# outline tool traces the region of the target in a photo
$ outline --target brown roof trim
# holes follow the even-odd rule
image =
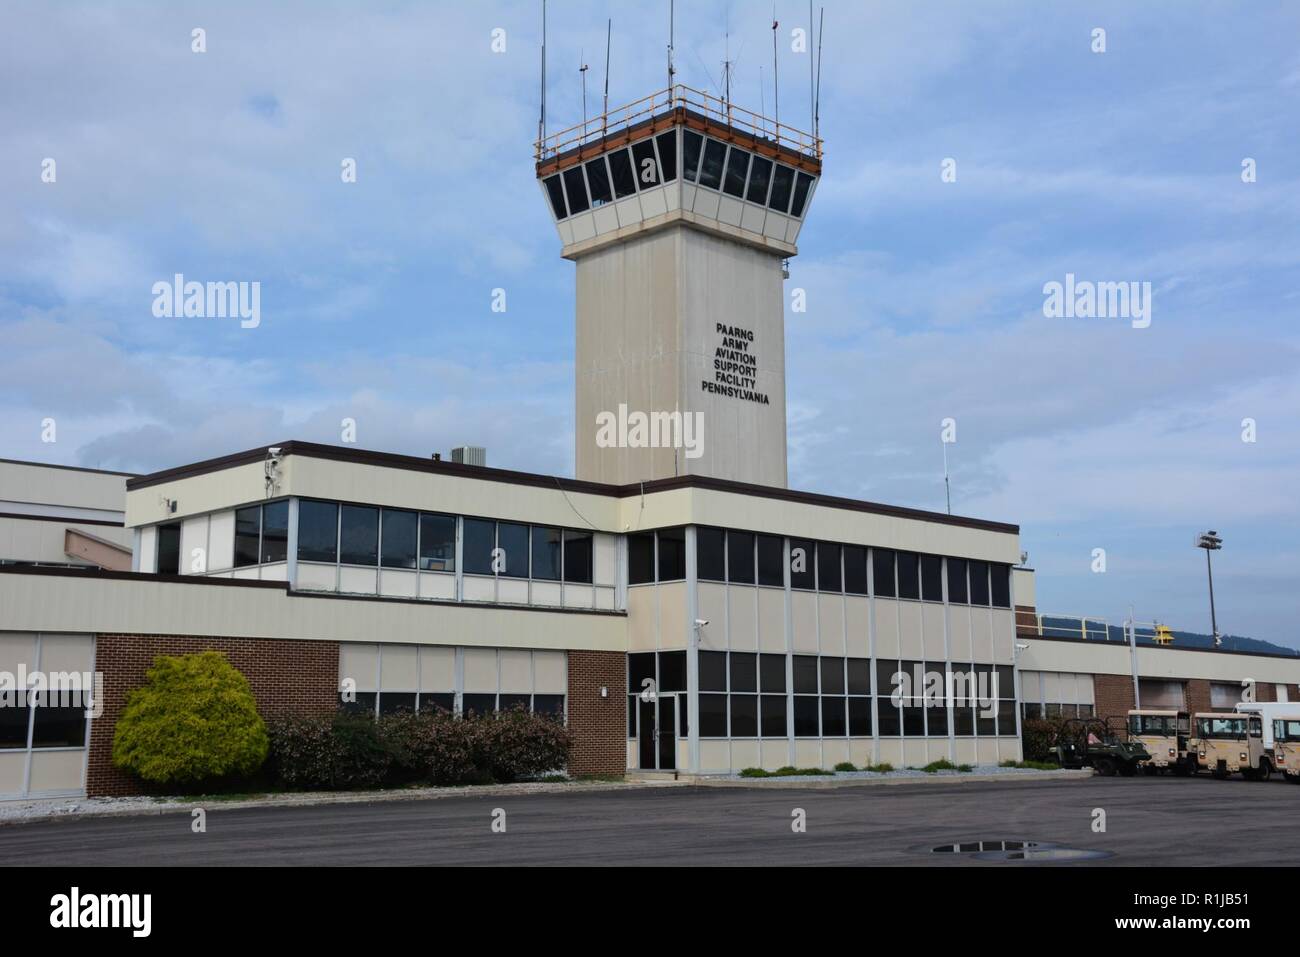
[[[53,516],[18,513],[0,512],[0,519],[13,520],[27,520],[65,523],[71,525],[111,526],[120,528],[124,527],[124,522],[101,519],[74,518],[61,516]]]
[[[694,475],[686,475],[620,486],[540,474],[468,465],[413,456],[298,441],[287,441],[279,444],[282,454],[440,474],[449,476],[620,498],[628,498],[645,493],[697,488],[818,506],[870,513],[1009,534],[1019,534],[1017,525],[808,492],[804,492]],[[128,492],[262,460],[267,449],[263,447],[143,476],[127,483]]]
[[[1156,650],[1176,652],[1190,652],[1273,658],[1280,660],[1292,661],[1300,656],[1300,649],[1288,655],[1283,653],[1220,648],[1148,644],[1139,643],[1138,647],[1143,650]],[[1096,640],[1059,636],[1048,636],[1019,632],[1016,637],[1036,640],[1064,642],[1114,648],[1129,648],[1128,643],[1122,642]]]
[[[14,459],[0,458],[0,464],[18,465],[42,468],[73,471],[97,474],[119,476],[133,478],[139,473],[132,473],[75,466]]]

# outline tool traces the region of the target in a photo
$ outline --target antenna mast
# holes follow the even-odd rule
[[[580,66],[579,71],[581,76],[582,94],[583,126],[583,137],[585,138],[587,131],[587,114],[586,73],[590,67],[585,63],[585,59],[582,51],[580,51]]]
[[[602,117],[602,135],[607,127],[608,117],[609,85],[610,51],[610,43],[612,32],[612,17],[607,23],[607,41],[604,86],[604,97]]]
[[[546,113],[546,0],[542,0],[542,34],[541,57],[541,79],[539,129],[538,137],[540,145],[545,139]]]
[[[816,142],[819,138],[820,83],[822,60],[822,42],[824,38],[824,6],[819,12],[816,77],[816,88],[814,104],[814,148],[818,148]]]
[[[667,51],[667,57],[669,88],[671,98],[671,91],[675,83],[674,47],[675,43],[675,0],[670,0],[670,36]]]
[[[779,24],[776,18],[776,5],[774,1],[773,8],[773,21],[772,25],[773,39],[774,74],[774,120],[776,124],[776,137],[779,144],[780,139],[779,108],[779,82],[778,59],[778,47],[777,32]]]
[[[814,25],[813,20],[813,0],[809,0],[809,27],[810,35],[808,39],[809,44],[810,88],[810,124],[815,125],[815,115],[816,111],[815,100],[815,80],[814,76],[815,64],[815,57],[812,47]]]

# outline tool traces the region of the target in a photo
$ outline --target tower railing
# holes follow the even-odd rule
[[[588,119],[583,122],[544,137],[535,143],[535,160],[540,163],[645,122],[681,109],[703,116],[707,119],[746,133],[758,139],[821,162],[823,157],[823,141],[815,135],[738,106],[724,98],[679,84]]]

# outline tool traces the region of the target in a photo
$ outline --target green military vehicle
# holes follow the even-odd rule
[[[1140,741],[1133,739],[1125,732],[1123,719],[1077,718],[1063,722],[1054,751],[1062,768],[1078,768],[1091,767],[1103,776],[1132,776],[1143,763],[1151,761],[1151,755]]]

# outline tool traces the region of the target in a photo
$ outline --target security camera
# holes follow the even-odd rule
[[[708,619],[702,619],[696,618],[694,623],[697,628],[708,626],[710,622]]]
[[[267,450],[268,455],[275,457],[279,457],[281,453],[281,447],[269,447]]]

